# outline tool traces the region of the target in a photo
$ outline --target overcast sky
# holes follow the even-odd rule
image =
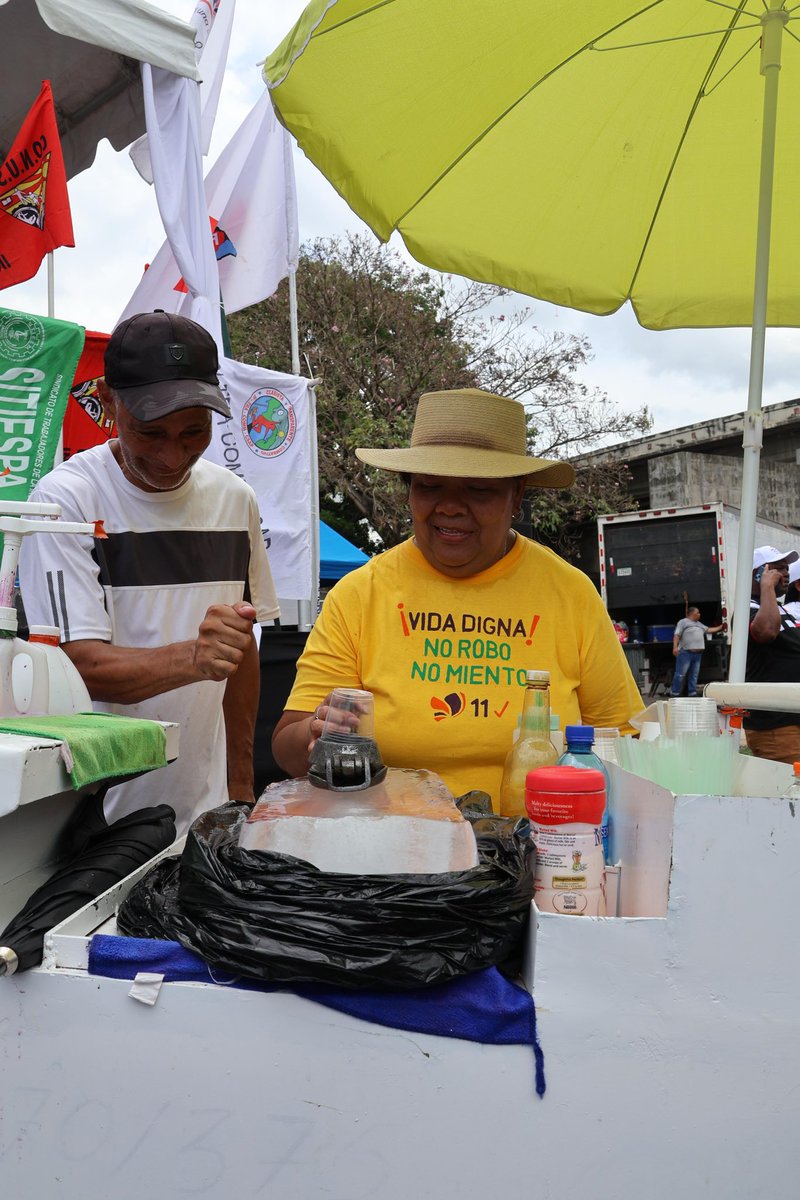
[[[655,431],[742,411],[747,401],[749,331],[739,330],[651,332],[641,329],[629,307],[610,317],[596,317],[532,300],[535,322],[544,329],[558,328],[588,336],[595,357],[582,376],[584,382],[607,392],[621,407],[632,409],[647,403],[654,418]],[[69,183],[76,247],[55,251],[56,315],[99,331],[110,331],[137,284],[145,263],[152,260],[164,237],[152,190],[138,177],[125,151],[118,154],[103,142],[94,165]],[[264,89],[258,64],[277,45],[305,6],[298,0],[237,0],[230,55],[207,170]],[[295,149],[301,240],[365,228],[315,168]],[[800,330],[768,330],[764,404],[785,401],[800,396]],[[34,280],[5,291],[0,301],[3,306],[43,314],[48,310],[45,267]],[[156,0],[162,7],[187,20],[193,8],[192,0]]]

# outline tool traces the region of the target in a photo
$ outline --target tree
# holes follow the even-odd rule
[[[410,526],[404,486],[397,477],[363,466],[353,454],[357,446],[406,445],[421,392],[463,386],[482,387],[526,402],[531,452],[563,458],[592,448],[607,434],[629,435],[649,428],[648,412],[622,413],[602,392],[590,392],[576,376],[591,354],[587,340],[566,334],[544,334],[532,325],[530,310],[500,312],[508,290],[444,276],[406,264],[397,253],[367,234],[317,240],[303,248],[297,273],[299,349],[309,372],[320,381],[317,393],[320,490],[322,515],[339,531],[370,552],[376,549],[370,530],[388,547],[407,537]],[[288,288],[285,282],[274,297],[229,318],[233,357],[290,372]],[[568,502],[552,492],[535,526],[544,540],[556,545],[561,522],[551,520],[553,511],[566,503],[563,514],[590,510],[591,481]],[[602,483],[621,505],[624,493],[624,467],[602,470]]]
[[[631,474],[627,464],[609,459],[602,463],[579,469],[572,487],[562,491],[538,491],[533,489],[529,492],[530,524],[534,537],[571,561],[576,562],[580,557],[580,546],[585,545],[586,527],[600,515],[635,510],[637,506],[628,489]]]

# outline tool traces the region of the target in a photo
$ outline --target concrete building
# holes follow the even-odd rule
[[[719,501],[739,507],[741,495],[743,415],[738,414],[702,422],[663,433],[652,434],[577,457],[571,460],[576,467],[605,461],[609,458],[625,460],[632,473],[631,491],[640,509],[693,505]],[[800,527],[800,399],[764,407],[763,443],[761,458],[758,514],[765,519]]]

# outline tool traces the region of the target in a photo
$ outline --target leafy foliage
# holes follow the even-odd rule
[[[419,395],[426,391],[473,385],[525,401],[532,453],[564,458],[594,448],[602,438],[644,432],[650,423],[646,409],[624,414],[601,392],[587,390],[577,375],[591,354],[587,340],[563,333],[545,334],[532,325],[530,310],[502,312],[506,289],[438,275],[406,264],[396,253],[367,234],[317,240],[303,248],[297,274],[299,345],[307,371],[318,380],[317,401],[321,510],[326,521],[368,552],[376,550],[371,530],[385,547],[407,537],[410,525],[404,484],[396,477],[364,466],[354,456],[355,447],[407,445]],[[569,527],[600,512],[630,507],[624,467],[611,465],[585,473],[570,492],[534,494],[534,531],[544,541],[562,550],[569,544]],[[229,318],[232,349],[235,358],[290,372],[288,285],[284,282],[275,297]]]
[[[583,468],[577,471],[575,482],[571,488],[560,492],[538,491],[534,489],[530,493],[530,522],[534,538],[550,547],[569,560],[576,561],[586,526],[600,515],[634,510],[638,507],[627,489],[631,476],[627,465],[610,459],[600,465]]]

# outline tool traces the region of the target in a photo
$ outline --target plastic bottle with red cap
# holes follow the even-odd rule
[[[548,766],[529,771],[526,781],[525,804],[531,823],[531,833],[536,855],[534,895],[539,910],[566,915],[606,915],[605,882],[605,857],[603,851],[601,825],[606,802],[605,779],[602,771],[574,766]]]

